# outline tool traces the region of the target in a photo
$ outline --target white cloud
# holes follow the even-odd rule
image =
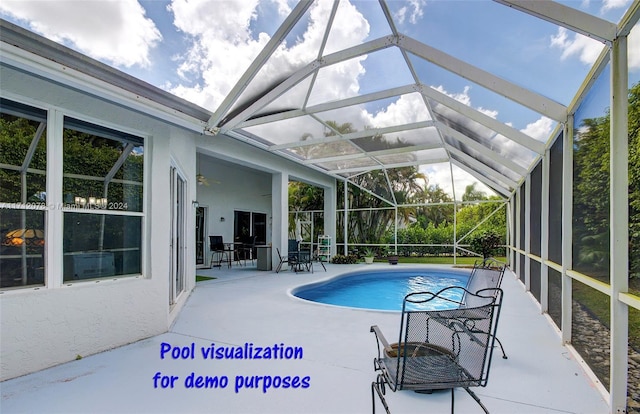
[[[408,16],[410,24],[416,24],[423,15],[423,9],[426,3],[426,0],[409,0],[409,5],[401,7],[395,14],[394,17],[400,24],[404,23]]]
[[[520,131],[539,141],[546,142],[550,135],[554,126],[554,121],[546,117],[542,117],[534,122],[529,124],[523,129]]]
[[[267,35],[253,39],[249,30],[249,24],[255,16],[256,1],[226,1],[223,8],[219,2],[214,0],[204,1],[173,0],[167,8],[174,13],[174,26],[191,38],[191,46],[184,54],[175,58],[179,63],[178,75],[188,80],[188,84],[194,86],[178,85],[170,85],[172,92],[182,97],[212,110],[220,103],[255,57],[268,41]]]
[[[380,111],[375,114],[365,113],[363,115],[366,125],[374,127],[384,127],[419,122],[431,119],[423,100],[420,94],[415,93],[401,96],[394,102],[388,105],[385,109]]]
[[[566,59],[574,55],[578,55],[582,63],[587,64],[593,64],[601,52],[603,47],[602,43],[579,34],[575,34],[572,40],[569,37],[569,31],[564,28],[559,28],[557,34],[551,38],[551,46],[562,49],[561,59]],[[631,71],[640,70],[640,23],[634,26],[628,37],[628,66]],[[604,2],[603,9],[612,9],[626,6],[629,1],[623,0],[610,0]]]
[[[451,93],[445,90],[444,85],[440,85],[436,87],[432,86],[432,88],[439,92],[444,94],[470,107],[470,97],[468,93],[470,89],[470,86],[465,86],[462,93]]]
[[[270,39],[269,34],[261,33],[257,36],[251,33],[249,25],[256,17],[258,1],[230,0],[225,2],[225,7],[220,7],[217,0],[192,1],[188,0],[173,0],[170,8],[174,14],[176,27],[192,37],[192,45],[186,53],[179,57],[181,76],[190,79],[201,79],[195,86],[173,85],[171,91],[211,110],[216,109]],[[274,84],[269,82],[278,81],[316,59],[324,33],[325,26],[323,16],[327,16],[332,3],[324,0],[313,4],[310,11],[308,25],[295,44],[283,44],[273,54],[246,90],[248,96],[259,94]],[[332,42],[338,47],[361,42],[367,36],[369,27],[364,18],[354,7],[345,2],[341,2],[341,11],[336,17]],[[357,77],[364,70],[359,63],[362,58],[323,69],[328,84],[333,86],[333,90],[324,91],[325,95],[333,91],[335,96],[325,98],[341,98],[345,92],[357,87]],[[285,0],[276,1],[279,12],[287,12]],[[216,24],[212,24],[212,10],[215,10]]]
[[[577,55],[582,63],[590,65],[594,63],[604,47],[604,45],[598,41],[577,33],[571,39],[567,29],[560,27],[556,35],[551,37],[551,46],[559,48],[562,52],[561,59],[564,60],[572,56]]]
[[[629,0],[603,0],[603,3],[601,11],[603,13],[610,10],[615,9],[626,7],[629,2]]]
[[[370,26],[368,22],[355,6],[348,1],[340,1],[324,51],[325,55],[338,51],[350,46],[354,46],[363,42],[370,30]],[[315,22],[321,22],[319,29],[320,31],[318,41],[324,33],[326,20],[332,5],[329,1],[321,1],[322,5],[313,9],[312,17]]]
[[[162,36],[152,20],[146,17],[144,8],[135,0],[72,1],[66,0],[50,0],[28,1],[3,0],[0,4],[0,12],[18,20],[27,21],[31,30],[59,43],[65,43],[91,57],[109,62],[117,66],[130,67],[136,65],[146,67],[151,64],[149,57],[150,50],[162,40]]]
[[[455,199],[461,202],[466,186],[476,183],[476,190],[484,192],[488,196],[496,195],[497,193],[468,173],[455,165],[451,166],[446,163],[441,164],[435,164],[423,166],[419,170],[428,177],[428,185],[437,185],[453,198],[454,194],[453,190],[455,187]],[[452,179],[451,172],[453,172],[453,181]]]
[[[277,5],[278,9],[278,14],[282,16],[286,16],[290,14],[292,10],[290,6],[289,5],[287,0],[270,0],[272,1]]]

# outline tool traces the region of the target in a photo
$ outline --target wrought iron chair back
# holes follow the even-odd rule
[[[488,288],[500,288],[505,270],[505,266],[500,264],[493,259],[488,259],[481,262],[477,262],[475,263],[466,286],[466,289],[471,292],[476,292]]]
[[[483,295],[496,295],[501,286],[506,266],[502,265],[494,259],[486,259],[481,262],[476,262],[467,282],[466,290],[473,293],[482,292]],[[463,297],[461,307],[471,307],[475,306],[474,297]],[[496,337],[496,341],[501,349],[503,359],[508,359],[503,346],[500,340]]]
[[[402,390],[410,390],[428,392],[439,389],[452,389],[452,413],[454,409],[454,388],[464,388],[487,413],[488,411],[469,387],[486,386],[488,379],[498,318],[502,295],[501,291],[495,294],[486,295],[473,293],[461,287],[448,287],[436,293],[426,292],[413,293],[406,296],[403,305],[398,343],[389,344],[377,326],[372,326],[370,331],[375,333],[378,344],[378,357],[374,359],[374,368],[379,372],[376,381],[372,383],[372,398],[373,410],[375,414],[375,394],[379,397],[387,413],[391,412],[384,397],[386,386],[393,391]],[[458,297],[465,297],[476,305],[440,310],[415,310],[416,306],[424,308],[436,300],[455,302],[451,297],[451,293],[458,293]]]
[[[299,244],[298,240],[292,239],[288,239],[288,258],[289,262],[292,262],[297,261],[299,249]]]

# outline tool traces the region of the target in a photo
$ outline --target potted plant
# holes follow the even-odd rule
[[[397,265],[398,263],[398,256],[395,252],[390,250],[387,255],[387,257],[389,264],[393,265]]]
[[[363,256],[366,264],[372,264],[374,260],[375,256],[375,252],[370,248],[369,249],[368,247],[363,250]]]

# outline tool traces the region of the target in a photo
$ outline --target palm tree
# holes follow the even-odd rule
[[[423,190],[423,184],[428,179],[415,167],[403,167],[387,170],[374,170],[350,178],[351,185],[348,189],[348,204],[350,209],[367,208],[366,211],[350,211],[347,223],[350,243],[379,243],[388,228],[395,225],[395,213],[394,204],[406,203]],[[290,184],[290,208],[299,212],[312,208],[322,209],[322,191],[308,189],[313,187],[303,183]],[[401,139],[390,140],[379,134],[373,133],[368,137],[354,139],[353,143],[364,151],[390,149],[405,145]],[[315,158],[335,155],[336,143],[323,143],[316,145],[302,147],[296,152],[306,158]],[[325,136],[346,135],[357,131],[351,123],[339,123],[327,120]],[[401,220],[406,222],[416,213],[414,208],[399,209]],[[343,220],[338,220],[338,235],[343,234]],[[304,141],[310,138],[310,134],[305,134],[300,138]],[[346,160],[345,167],[350,166]],[[377,194],[380,198],[371,195]]]

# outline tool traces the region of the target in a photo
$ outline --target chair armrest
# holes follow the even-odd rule
[[[386,353],[390,353],[394,351],[382,333],[380,329],[377,325],[373,325],[370,329],[370,332],[372,332],[376,335],[376,339],[383,347]]]

